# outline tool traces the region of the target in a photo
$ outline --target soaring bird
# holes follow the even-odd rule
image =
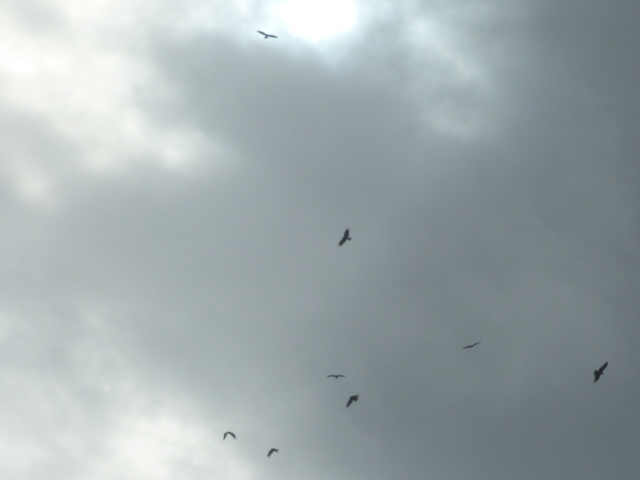
[[[358,401],[358,399],[359,395],[354,395],[350,397],[346,406],[348,408],[354,401]]]
[[[605,369],[608,365],[608,362],[605,362],[599,369],[594,371],[594,383],[597,382],[600,377],[603,373]]]
[[[273,449],[269,449],[271,450],[269,451],[267,456],[269,457],[275,452],[279,452],[279,450],[275,448],[271,448]]]
[[[230,431],[226,432],[225,432],[223,436],[223,440],[225,440],[227,435],[229,435],[233,437],[235,440],[236,438],[236,437],[234,433]]]
[[[349,231],[348,227],[345,231],[343,236],[339,243],[339,246],[342,246],[347,240],[350,241],[351,241],[351,237],[349,235]]]
[[[477,345],[481,343],[482,342],[476,342],[476,343],[463,347],[463,349],[468,349],[472,348]]]
[[[262,31],[258,30],[257,32],[263,35],[264,37],[264,39],[273,38],[279,38],[276,35],[268,34]]]
[[[326,376],[329,377],[327,378],[332,377],[336,379],[341,378],[339,377],[345,378],[345,376],[341,374],[334,374]]]

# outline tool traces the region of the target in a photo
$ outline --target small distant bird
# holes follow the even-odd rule
[[[279,38],[276,35],[268,34],[262,31],[258,30],[257,32],[263,35],[264,37],[264,39],[273,38]]]
[[[348,408],[353,402],[358,401],[358,399],[359,395],[354,395],[350,397],[346,406]]]
[[[349,235],[349,230],[348,227],[345,231],[343,236],[339,243],[339,246],[341,246],[347,241],[351,241],[351,237]]]
[[[236,439],[236,437],[234,433],[229,431],[227,432],[225,432],[223,436],[223,440],[225,440],[227,436],[228,435],[229,435],[235,439]]]
[[[279,450],[275,448],[272,448],[268,453],[267,457],[268,456],[269,457],[275,452],[279,452]]]
[[[463,347],[463,349],[468,349],[472,348],[477,345],[481,343],[482,342],[476,342],[476,343]]]
[[[594,383],[597,382],[600,377],[603,373],[605,369],[608,365],[608,362],[605,362],[599,369],[594,371]]]
[[[327,378],[332,377],[336,379],[341,378],[339,377],[345,378],[345,376],[340,374],[336,375],[337,374],[334,374],[326,376],[329,377]]]

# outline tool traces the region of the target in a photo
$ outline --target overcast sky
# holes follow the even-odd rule
[[[640,66],[640,6],[627,0],[155,0],[0,0],[0,478],[23,480],[416,480],[630,480],[640,472]],[[592,372],[608,360],[609,367],[595,385]],[[345,229],[350,227],[352,242],[337,246]],[[345,408],[349,396],[359,394],[359,401]],[[264,40],[257,29],[279,36]]]

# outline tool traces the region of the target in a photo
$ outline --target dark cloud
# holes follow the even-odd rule
[[[162,169],[152,162],[154,153],[132,153],[128,168],[110,171],[81,170],[83,151],[44,122],[13,114],[3,122],[13,132],[3,148],[6,167],[23,151],[51,182],[55,208],[41,208],[7,192],[1,196],[5,221],[2,309],[6,401],[22,419],[35,411],[43,430],[1,417],[6,431],[18,433],[31,467],[6,466],[30,479],[55,465],[54,478],[85,478],[107,472],[127,479],[125,450],[156,458],[154,474],[164,479],[179,471],[190,478],[236,478],[415,478],[508,479],[631,478],[638,469],[638,427],[637,284],[637,144],[634,133],[637,74],[631,62],[638,9],[625,4],[547,2],[507,7],[505,2],[428,4],[396,11],[388,20],[371,16],[367,28],[393,32],[389,41],[355,35],[334,59],[312,46],[289,48],[294,39],[251,42],[213,33],[173,34],[166,26],[149,28],[150,61],[159,83],[140,87],[135,106],[164,131],[197,131],[217,145],[190,166]],[[409,32],[423,16],[446,29],[438,47]],[[611,364],[597,385],[590,374],[606,360]],[[236,433],[237,441],[217,445],[226,430]],[[352,241],[337,247],[344,228],[351,228]],[[361,399],[346,410],[346,400],[357,393]],[[22,406],[13,392],[29,392]],[[331,372],[347,375],[338,381],[325,377]],[[24,376],[22,390],[11,383]],[[281,450],[267,460],[271,447]]]

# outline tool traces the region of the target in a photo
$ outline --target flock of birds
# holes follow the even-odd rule
[[[594,383],[598,381],[603,374],[605,369],[608,365],[606,361],[600,368],[594,371]],[[341,248],[347,241],[351,241],[350,230],[348,227],[344,232],[343,236],[338,244]],[[359,395],[351,395],[347,401],[346,408],[348,408],[353,402],[357,402],[359,398]],[[345,375],[339,374],[331,374],[326,377],[329,378],[333,378],[337,380],[340,378],[345,378]],[[463,349],[471,349],[482,343],[479,341],[472,344],[464,346]],[[236,440],[236,436],[232,431],[228,431],[223,434],[223,439],[224,441],[228,434]],[[280,452],[277,448],[271,448],[267,454],[268,458],[274,453]],[[257,31],[265,36],[265,39],[270,37],[277,38],[276,36],[267,34],[261,31]]]
[[[347,241],[351,241],[350,232],[349,228],[347,228],[344,233],[343,236],[338,244],[341,248]],[[265,40],[271,38],[277,39],[278,37],[276,35],[270,34],[260,30],[257,30],[257,33],[261,34]],[[353,402],[358,402],[359,395],[353,395],[349,397],[346,406],[347,409]],[[236,435],[232,431],[228,431],[223,434],[223,440],[225,440],[228,435],[236,439]],[[341,374],[332,374],[327,376],[330,378],[335,378],[333,379],[345,378],[345,376]],[[273,453],[277,453],[279,450],[276,448],[272,448],[267,452],[267,457],[270,457]],[[476,344],[463,348],[470,348],[476,345],[481,342],[477,342]]]
[[[598,381],[603,374],[605,369],[608,365],[606,361],[600,368],[594,371],[594,383]],[[347,241],[352,241],[349,228],[347,228],[338,244],[341,248]],[[265,40],[271,38],[277,39],[277,35],[270,34],[257,29],[257,33],[261,34]],[[357,402],[359,398],[359,395],[351,395],[346,404],[347,409],[353,402]],[[230,436],[236,439],[236,435],[232,431],[228,431],[223,434],[223,440]],[[333,378],[337,380],[340,378],[345,378],[345,375],[339,374],[331,374],[326,377],[329,378]],[[463,349],[471,349],[482,343],[479,341],[472,344],[464,346]],[[277,448],[272,448],[267,452],[267,457],[269,457],[274,453],[280,452]]]
[[[337,246],[342,246],[348,241],[352,241],[349,232],[349,228],[347,228],[344,233],[343,236]],[[353,402],[357,402],[359,398],[359,395],[351,395],[347,401],[346,408],[348,408]],[[331,374],[326,377],[329,378],[333,378],[337,380],[340,378],[347,378],[342,374]],[[223,434],[223,440],[226,440],[227,436],[231,436],[235,440],[236,436],[232,431],[228,431]],[[277,448],[272,448],[267,452],[267,457],[270,457],[274,453],[280,452]],[[275,36],[267,34],[261,31],[257,31],[265,36],[266,34],[265,38],[271,37],[276,38]],[[476,344],[464,348],[469,348],[476,345],[481,342],[477,342]]]

